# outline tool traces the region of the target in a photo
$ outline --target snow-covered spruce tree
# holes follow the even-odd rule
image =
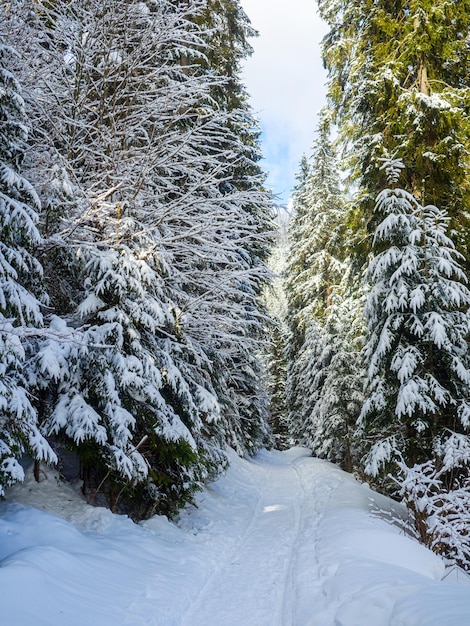
[[[225,76],[228,80],[224,86],[215,87],[213,94],[218,103],[226,110],[235,111],[246,106],[247,98],[246,88],[240,78],[240,71],[243,60],[253,52],[249,40],[257,35],[241,5],[240,0],[206,0],[201,5],[201,10],[194,16],[194,21],[207,31],[209,44],[204,58],[200,64],[217,71],[218,75]],[[256,149],[256,144],[252,147]]]
[[[323,332],[323,350],[317,362],[317,380],[321,382],[312,409],[304,426],[303,442],[310,447],[315,455],[341,465],[347,471],[351,472],[359,466],[362,447],[362,443],[356,436],[356,425],[363,403],[364,366],[361,350],[363,339],[362,309],[363,301],[361,294],[347,295],[344,293],[335,295],[328,310]],[[344,282],[349,282],[347,276]]]
[[[337,290],[347,266],[342,262],[343,253],[340,241],[340,232],[343,227],[343,200],[338,186],[339,176],[334,153],[329,137],[328,113],[324,110],[320,119],[317,138],[314,144],[311,163],[304,157],[300,167],[299,181],[293,196],[293,213],[289,227],[290,246],[286,271],[286,290],[288,302],[287,317],[291,336],[288,352],[287,396],[291,423],[299,422],[293,429],[301,434],[309,421],[313,407],[319,396],[313,392],[313,388],[320,392],[316,369],[323,361],[316,361],[317,355],[323,353],[323,330],[333,295]]]
[[[84,346],[77,353],[67,348],[69,371],[60,371],[61,380],[57,380],[55,362],[40,355],[46,383],[48,375],[58,391],[58,399],[43,427],[74,442],[95,486],[105,478],[113,502],[117,491],[123,501],[132,501],[133,516],[148,515],[155,509],[171,514],[175,505],[189,496],[206,472],[205,464],[222,456],[222,437],[212,425],[219,417],[219,408],[207,373],[211,367],[201,347],[193,344],[185,331],[176,289],[182,289],[183,259],[193,256],[193,273],[197,274],[199,236],[204,237],[205,257],[210,236],[209,202],[203,205],[196,196],[201,187],[211,183],[210,169],[221,168],[212,157],[201,155],[199,148],[221,131],[207,97],[207,80],[191,70],[190,60],[204,46],[187,17],[188,7],[177,9],[165,1],[155,4],[89,1],[78,6],[58,1],[50,9],[43,7],[40,22],[46,14],[45,28],[56,47],[48,48],[58,69],[55,78],[62,105],[56,115],[57,142],[79,182],[86,204],[84,214],[74,215],[60,235],[68,246],[73,246],[83,261],[81,303],[68,322],[76,326],[75,318],[88,323],[83,335]],[[211,225],[211,230],[225,226],[219,214]],[[65,351],[61,344],[44,348],[49,352]],[[63,57],[64,45],[70,46],[65,68]],[[178,222],[178,233],[172,226]]]
[[[449,431],[437,444],[435,458],[408,468],[404,461],[398,461],[399,474],[397,480],[399,494],[408,506],[416,537],[435,552],[443,555],[457,563],[466,570],[470,570],[470,540],[468,534],[470,522],[470,485],[469,478],[470,448],[468,435]]]
[[[470,492],[469,472],[470,454],[470,360],[468,347],[470,294],[459,262],[461,258],[447,234],[448,220],[446,214],[432,206],[423,206],[409,193],[395,187],[402,165],[401,161],[387,160],[384,165],[391,187],[378,195],[377,210],[386,215],[376,232],[375,243],[382,250],[371,263],[368,274],[372,287],[365,310],[369,333],[366,355],[369,364],[365,402],[361,418],[361,430],[373,445],[366,458],[366,471],[376,477],[388,469],[392,484],[409,508],[418,538],[435,551],[454,559],[466,569],[470,569],[470,543],[468,539]]]
[[[285,324],[280,320],[276,320],[270,326],[267,340],[268,344],[266,351],[267,386],[269,397],[269,420],[277,448],[281,449],[289,446],[290,439],[287,418],[287,413],[285,383],[287,371],[285,354],[286,348],[286,331]]]
[[[303,154],[297,175],[297,182],[292,195],[292,207],[290,219],[288,225],[288,239],[287,266],[284,272],[286,293],[288,304],[288,317],[293,316],[290,322],[292,326],[293,337],[290,343],[294,351],[303,343],[306,328],[301,324],[305,317],[300,314],[308,304],[308,299],[301,285],[297,286],[299,275],[303,273],[308,266],[308,260],[305,256],[306,251],[302,241],[308,236],[308,232],[304,227],[309,212],[309,191],[311,168],[309,161]]]
[[[40,303],[35,293],[42,269],[30,249],[39,242],[39,235],[36,225],[38,220],[39,198],[31,185],[21,174],[21,165],[26,144],[28,128],[20,86],[10,69],[15,55],[14,51],[5,44],[0,30],[0,266],[0,496],[4,495],[6,487],[25,477],[19,461],[26,450],[34,459],[52,462],[56,460],[55,455],[38,429],[37,415],[30,401],[27,384],[28,365],[26,357],[28,336],[43,323]]]
[[[305,445],[311,443],[308,430],[315,405],[320,399],[331,355],[329,351],[325,349],[325,340],[323,328],[313,319],[308,325],[305,332],[304,341],[299,349],[294,362],[288,361],[288,375],[286,387],[286,398],[288,409],[288,419],[289,431],[296,442]]]
[[[360,426],[371,447],[365,459],[366,472],[373,476],[383,475],[388,470],[397,475],[396,460],[402,461],[408,468],[433,460],[438,471],[446,466],[445,477],[451,490],[458,479],[459,472],[453,473],[447,452],[447,442],[452,442],[456,432],[466,440],[469,423],[469,401],[470,365],[467,341],[469,329],[468,307],[470,303],[470,293],[465,284],[465,277],[460,265],[461,258],[447,234],[448,220],[444,212],[431,205],[423,207],[412,194],[395,186],[404,164],[399,160],[388,159],[383,166],[390,186],[377,196],[376,211],[385,217],[376,230],[374,244],[377,253],[369,265],[367,279],[371,286],[365,309],[368,336],[365,352],[367,371],[366,400],[362,410]]]
[[[383,184],[376,168],[377,159],[398,149],[405,163],[403,174],[404,186],[420,199],[424,179],[427,200],[448,211],[456,245],[468,261],[468,209],[470,200],[468,178],[468,146],[470,129],[467,113],[469,101],[469,61],[468,33],[470,26],[470,2],[466,0],[451,3],[428,0],[318,0],[320,14],[330,26],[330,33],[324,38],[323,56],[329,75],[329,99],[342,140],[357,197],[350,219],[355,233],[354,250],[364,264],[370,251],[370,238],[364,235],[373,232],[382,216],[374,214],[375,199]]]
[[[287,364],[286,355],[288,328],[286,321],[287,303],[284,286],[284,273],[288,244],[287,237],[288,211],[280,205],[277,212],[276,222],[278,227],[276,244],[267,263],[273,274],[273,279],[265,289],[264,298],[267,310],[273,322],[268,327],[267,346],[264,354],[267,376],[267,387],[270,401],[269,406],[269,420],[277,448],[290,447],[291,442],[287,420],[286,387]]]
[[[231,331],[214,343],[212,332],[204,338],[203,345],[210,350],[212,360],[219,373],[217,392],[220,399],[224,402],[227,432],[231,432],[229,442],[241,452],[246,447],[254,451],[262,443],[267,443],[266,419],[268,398],[261,382],[265,376],[259,357],[258,341],[264,336],[265,315],[260,306],[259,297],[267,280],[265,264],[273,240],[271,234],[273,230],[271,211],[272,201],[264,186],[265,176],[259,164],[261,156],[259,142],[260,131],[249,106],[246,89],[241,79],[242,62],[253,52],[248,40],[256,34],[238,0],[207,0],[196,17],[196,22],[207,31],[204,70],[225,77],[222,84],[213,84],[211,94],[220,110],[227,114],[226,129],[231,132],[218,135],[217,152],[231,154],[236,158],[228,158],[219,176],[219,190],[225,203],[231,204],[235,202],[240,223],[249,228],[242,237],[236,237],[238,248],[238,263],[244,270],[222,298],[237,309]],[[207,319],[207,313],[203,310],[203,324]],[[226,331],[230,328],[225,324]]]
[[[344,202],[339,186],[340,178],[335,155],[329,136],[330,130],[328,110],[322,110],[309,164],[304,161],[301,165],[301,176],[306,176],[306,182],[302,183],[294,196],[292,221],[289,229],[290,249],[288,265],[286,273],[286,288],[289,295],[290,308],[298,317],[297,322],[300,326],[313,317],[320,321],[330,303],[332,293],[344,274],[345,267],[340,260],[343,256],[341,237],[344,219]]]
[[[265,393],[257,380],[257,343],[252,331],[262,325],[255,300],[267,270],[247,252],[266,245],[261,217],[249,221],[244,207],[266,207],[267,197],[252,174],[242,190],[231,184],[235,164],[240,165],[240,139],[229,127],[231,113],[218,108],[210,93],[227,79],[200,68],[205,48],[204,31],[194,25],[194,12],[201,4],[99,2],[91,0],[77,5],[59,1],[40,8],[35,23],[49,43],[32,58],[42,98],[31,104],[40,128],[47,129],[80,190],[81,200],[54,238],[75,251],[83,269],[73,295],[82,303],[75,312],[67,310],[70,325],[78,325],[77,313],[90,325],[83,338],[84,347],[77,351],[61,344],[44,348],[50,353],[67,352],[71,371],[56,369],[53,358],[42,358],[45,386],[48,377],[61,391],[60,410],[54,410],[46,424],[51,431],[59,431],[77,443],[84,456],[103,466],[101,473],[131,486],[142,478],[146,464],[150,479],[132,489],[150,505],[165,510],[190,492],[207,471],[207,466],[220,467],[224,457],[224,440],[242,451],[256,445],[264,431]],[[247,425],[240,420],[240,393],[231,393],[229,384],[238,376],[245,385],[247,399],[246,417],[260,398],[260,409]],[[91,426],[84,439],[82,425],[69,410],[71,388],[84,399]],[[47,99],[51,80],[60,98]],[[252,383],[246,388],[246,369]]]
[[[286,319],[289,329],[286,353],[287,363],[286,394],[286,401],[288,409],[288,422],[293,425],[289,429],[295,431],[294,425],[298,426],[301,431],[301,420],[297,419],[302,411],[302,401],[304,397],[299,378],[305,366],[304,355],[300,352],[304,344],[307,331],[304,318],[298,314],[305,307],[305,301],[300,296],[299,290],[295,288],[294,284],[296,277],[305,267],[305,262],[301,258],[299,267],[295,262],[295,257],[293,250],[305,235],[302,226],[307,214],[308,208],[307,202],[310,167],[307,157],[304,155],[301,160],[297,177],[297,181],[292,198],[292,212],[288,227],[288,241],[293,243],[289,248],[287,266],[284,273],[285,277],[285,287],[288,306],[287,307]]]

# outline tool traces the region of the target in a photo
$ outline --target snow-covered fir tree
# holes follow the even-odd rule
[[[88,0],[78,6],[60,0],[29,8],[20,2],[13,12],[16,22],[10,32],[17,38],[30,68],[30,112],[35,121],[31,169],[39,180],[41,167],[57,172],[54,198],[48,186],[42,187],[48,214],[56,213],[43,221],[48,236],[43,261],[58,316],[50,320],[56,337],[45,343],[39,357],[42,375],[38,382],[46,396],[49,388],[58,398],[49,406],[44,428],[75,443],[89,466],[99,467],[95,482],[107,475],[107,485],[126,482],[125,496],[136,495],[149,503],[147,514],[156,506],[167,512],[211,471],[224,465],[226,442],[242,453],[256,449],[267,436],[267,399],[262,380],[257,344],[265,321],[257,300],[268,274],[263,262],[269,243],[269,195],[263,190],[263,176],[258,165],[257,130],[239,92],[240,108],[216,101],[216,95],[238,80],[236,61],[229,77],[210,65],[209,45],[215,33],[203,24],[204,2],[130,2]],[[30,33],[27,44],[22,31]]]
[[[308,325],[306,329],[303,343],[297,352],[295,360],[288,360],[288,374],[286,388],[286,396],[289,413],[288,418],[289,429],[295,441],[307,445],[312,442],[309,436],[309,428],[315,405],[320,399],[331,354],[325,348],[325,340],[323,328],[313,319]]]
[[[379,251],[369,266],[368,277],[371,287],[365,310],[369,336],[365,351],[368,364],[366,395],[361,417],[361,430],[372,446],[365,460],[366,471],[374,477],[388,471],[392,482],[391,487],[396,489],[410,509],[418,537],[433,549],[454,559],[466,568],[470,568],[470,549],[466,508],[470,500],[469,472],[470,454],[470,358],[468,345],[470,292],[461,265],[462,258],[447,234],[449,220],[446,214],[432,205],[422,206],[413,195],[395,186],[404,164],[399,160],[387,159],[383,164],[390,187],[381,192],[377,199],[377,212],[386,216],[376,230],[375,244]]]
[[[341,234],[344,218],[344,201],[339,186],[340,176],[333,147],[330,140],[330,129],[328,110],[323,110],[320,116],[316,139],[313,145],[310,161],[303,160],[301,164],[301,178],[293,200],[293,215],[289,231],[291,245],[288,266],[286,274],[287,280],[286,288],[289,295],[290,307],[298,318],[299,327],[313,317],[320,320],[330,303],[335,287],[341,280],[345,269],[340,260],[343,256]]]
[[[371,286],[365,309],[368,337],[365,353],[367,364],[367,397],[362,412],[362,424],[365,433],[374,443],[366,464],[368,472],[375,475],[398,453],[409,466],[426,461],[433,456],[437,440],[448,429],[466,431],[469,421],[469,398],[470,366],[467,342],[469,323],[467,311],[470,300],[470,293],[465,284],[465,276],[460,266],[461,258],[447,234],[448,219],[444,212],[431,205],[423,206],[409,193],[396,185],[403,162],[391,159],[384,162],[389,186],[377,196],[376,211],[385,217],[376,230],[375,246],[378,253],[370,263],[366,278]]]
[[[293,213],[289,227],[290,247],[286,272],[286,290],[288,302],[287,316],[291,337],[288,350],[287,402],[293,430],[304,443],[312,444],[312,417],[315,405],[320,399],[327,370],[332,354],[329,346],[325,344],[325,327],[327,323],[329,309],[338,290],[344,290],[344,284],[340,287],[346,268],[340,234],[343,228],[344,203],[339,187],[339,175],[334,152],[329,136],[329,116],[325,109],[320,117],[317,138],[314,144],[311,162],[303,158],[300,168],[299,181],[293,197]]]
[[[203,341],[219,373],[217,377],[217,394],[227,400],[223,414],[231,444],[240,451],[246,446],[254,451],[261,442],[268,443],[266,426],[268,398],[264,388],[264,372],[259,356],[258,340],[263,338],[265,326],[265,312],[260,309],[259,297],[268,279],[265,266],[273,240],[272,201],[264,186],[265,174],[260,167],[259,128],[252,114],[246,89],[241,78],[243,61],[253,52],[248,40],[256,34],[239,0],[206,0],[196,18],[197,23],[207,30],[204,68],[225,78],[223,84],[213,84],[211,92],[219,110],[224,110],[227,116],[227,132],[218,135],[218,149],[234,156],[227,160],[220,177],[219,190],[228,205],[235,203],[240,222],[249,228],[238,240],[238,264],[243,270],[227,290],[222,298],[235,311],[234,324],[230,326],[225,323],[225,333],[222,340],[213,336],[213,328]],[[219,290],[228,280],[222,279]],[[207,321],[207,314],[204,310],[203,315]]]
[[[300,425],[301,421],[296,419],[301,413],[303,396],[299,382],[299,376],[303,368],[300,364],[304,359],[300,353],[305,341],[307,328],[301,322],[302,316],[298,314],[304,309],[305,302],[300,296],[299,289],[295,288],[296,277],[302,270],[305,264],[302,259],[299,267],[296,266],[294,249],[306,234],[301,228],[308,211],[307,201],[309,184],[310,166],[307,158],[304,154],[301,160],[297,177],[297,182],[292,197],[292,212],[288,227],[288,240],[292,243],[289,247],[287,266],[285,270],[285,288],[288,305],[286,315],[289,330],[286,354],[287,362],[286,397],[290,423]],[[295,425],[289,428],[295,432]]]
[[[299,169],[296,178],[297,182],[292,195],[291,214],[288,225],[288,240],[287,265],[284,272],[285,276],[285,286],[288,305],[287,317],[292,317],[290,324],[295,326],[290,344],[295,351],[303,342],[305,328],[302,324],[303,317],[301,313],[307,305],[309,301],[299,277],[308,266],[308,257],[305,259],[305,247],[303,243],[309,232],[304,226],[309,210],[311,166],[307,157],[303,155],[299,165]]]
[[[43,323],[41,308],[37,295],[37,289],[41,274],[41,268],[31,249],[40,239],[37,228],[39,199],[32,185],[22,176],[21,167],[27,140],[28,126],[20,85],[11,70],[16,52],[4,43],[0,32],[0,286],[0,495],[4,495],[6,487],[25,476],[19,461],[26,450],[35,459],[53,462],[57,458],[39,430],[36,410],[32,406],[27,384],[28,372],[27,349],[28,340]]]
[[[404,461],[397,461],[399,471],[395,480],[398,494],[402,497],[408,508],[413,526],[407,527],[408,531],[414,532],[417,539],[439,554],[458,564],[466,570],[470,570],[470,541],[468,536],[470,501],[469,468],[470,458],[469,435],[449,431],[437,442],[434,459],[408,467]]]
[[[419,199],[425,182],[427,200],[440,207],[445,207],[450,217],[457,247],[468,257],[468,209],[470,198],[467,172],[469,167],[467,148],[470,129],[466,112],[469,99],[469,51],[467,39],[470,23],[470,3],[466,0],[449,4],[424,0],[408,0],[367,2],[346,0],[318,0],[319,12],[331,29],[324,39],[323,58],[329,73],[328,96],[348,162],[347,167],[357,196],[349,220],[355,233],[354,248],[362,263],[367,263],[370,237],[382,216],[374,214],[375,199],[383,184],[376,168],[377,159],[398,149],[405,163],[403,174],[404,185]]]
[[[152,181],[152,167],[157,178],[160,159],[165,159],[185,141],[185,132],[167,131],[168,118],[181,106],[183,89],[175,75],[185,76],[182,69],[168,67],[189,22],[165,2],[146,11],[146,6],[115,2],[99,3],[90,1],[71,11],[70,4],[59,2],[39,12],[36,24],[52,42],[42,55],[56,71],[52,78],[61,97],[60,105],[34,109],[41,129],[54,123],[52,134],[61,159],[72,170],[80,191],[80,202],[72,205],[60,232],[50,238],[65,251],[58,259],[72,259],[76,273],[73,291],[78,306],[58,311],[68,319],[57,340],[48,341],[38,355],[43,376],[39,384],[54,391],[55,401],[49,406],[43,429],[73,443],[95,486],[106,477],[112,503],[116,483],[124,501],[139,491],[139,508],[133,505],[136,516],[148,514],[156,506],[170,514],[175,502],[185,498],[199,479],[202,464],[193,435],[187,430],[191,425],[195,436],[200,430],[200,421],[194,417],[198,388],[189,389],[192,382],[189,363],[178,367],[172,353],[179,356],[184,350],[172,346],[182,342],[177,334],[172,302],[164,289],[162,274],[168,271],[156,231],[147,216],[155,215],[170,183],[163,176]],[[66,333],[66,329],[85,322],[81,336]],[[48,91],[39,73],[38,85],[47,100]],[[200,399],[205,410],[209,405],[203,392]],[[191,106],[198,92],[188,92]],[[217,401],[213,399],[212,408],[218,415]],[[169,91],[168,82],[174,80],[175,88]],[[119,26],[124,16],[126,28]],[[72,247],[76,259],[67,252]],[[59,326],[54,317],[52,327]]]
[[[272,280],[265,290],[266,307],[272,320],[268,328],[267,345],[265,352],[265,356],[267,376],[267,387],[269,394],[269,418],[277,448],[283,448],[289,445],[291,441],[287,419],[286,385],[287,365],[286,352],[289,330],[286,319],[287,311],[287,302],[284,285],[284,273],[288,246],[287,227],[289,220],[289,215],[285,207],[279,205],[276,218],[277,230],[276,244],[268,261],[268,265],[273,273]]]
[[[359,465],[362,447],[362,443],[356,435],[356,425],[363,403],[364,366],[361,351],[363,339],[362,307],[363,301],[361,294],[347,295],[343,293],[334,296],[328,311],[323,333],[323,350],[317,362],[317,380],[322,382],[311,411],[305,424],[303,442],[310,447],[315,455],[339,464],[347,471],[351,472]]]

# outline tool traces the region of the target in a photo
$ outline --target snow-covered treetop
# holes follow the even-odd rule
[[[378,160],[383,163],[380,169],[386,171],[387,180],[391,185],[395,185],[398,182],[401,172],[406,168],[401,158],[382,158]]]

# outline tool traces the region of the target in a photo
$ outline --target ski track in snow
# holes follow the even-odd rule
[[[265,476],[264,487],[247,527],[228,556],[218,566],[206,582],[182,621],[182,626],[207,626],[216,614],[225,626],[245,624],[270,624],[276,626],[295,622],[292,594],[292,557],[299,540],[298,535],[302,504],[305,497],[298,475],[293,468],[281,465],[264,467]],[[251,600],[254,596],[257,600],[254,614]]]

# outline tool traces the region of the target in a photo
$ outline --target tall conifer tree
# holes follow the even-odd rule
[[[251,32],[237,3],[216,3],[205,17],[203,2],[128,2],[124,0],[87,0],[81,3],[57,2],[19,3],[12,8],[11,36],[17,38],[30,67],[28,105],[35,123],[31,171],[39,180],[41,167],[59,174],[55,195],[44,185],[48,245],[44,253],[48,273],[59,276],[52,301],[59,316],[51,318],[51,326],[71,335],[72,342],[46,341],[38,356],[42,374],[37,384],[58,393],[57,404],[49,407],[43,428],[75,442],[85,457],[98,464],[103,475],[131,486],[146,484],[150,509],[166,498],[169,509],[196,486],[209,470],[223,466],[227,442],[241,453],[256,449],[267,437],[267,397],[260,374],[258,344],[264,321],[257,298],[268,275],[263,261],[269,246],[269,196],[263,188],[263,176],[258,164],[258,135],[238,72]],[[216,51],[226,36],[225,24],[230,24],[233,49],[229,68],[223,68],[223,54]],[[227,100],[228,85],[237,96]],[[84,322],[81,336],[75,327]]]
[[[413,195],[396,186],[399,174],[404,167],[400,160],[386,160],[384,164],[390,186],[377,196],[377,212],[386,216],[377,227],[374,241],[378,252],[367,270],[371,288],[365,309],[368,337],[365,352],[367,363],[366,400],[363,406],[360,424],[362,437],[371,447],[365,459],[365,469],[384,486],[400,494],[409,508],[418,538],[437,552],[454,558],[466,569],[470,568],[470,546],[467,523],[470,495],[468,476],[470,461],[470,360],[468,343],[470,294],[460,263],[462,259],[448,235],[448,219],[446,214],[432,205],[423,206]]]
[[[389,160],[384,163],[390,185],[377,196],[377,214],[386,216],[375,230],[375,245],[378,252],[369,265],[367,276],[371,286],[365,310],[368,338],[365,350],[367,369],[366,401],[362,410],[361,423],[365,434],[374,442],[366,464],[369,473],[377,475],[387,463],[398,456],[409,466],[427,461],[434,456],[440,437],[447,438],[446,431],[467,432],[470,424],[470,359],[467,339],[470,329],[467,311],[470,304],[470,295],[460,263],[461,258],[447,234],[448,220],[444,212],[431,205],[424,207],[408,192],[396,186],[400,170],[404,169],[401,161]]]
[[[55,461],[55,455],[40,432],[36,413],[28,393],[28,368],[26,364],[27,337],[43,324],[42,313],[35,287],[41,275],[41,268],[31,249],[40,239],[37,226],[40,203],[34,188],[20,173],[27,139],[28,127],[20,85],[11,70],[16,53],[3,43],[0,31],[0,262],[0,495],[4,494],[5,487],[24,477],[24,473],[19,461],[26,450],[37,460]]]
[[[325,110],[320,118],[317,138],[314,144],[311,162],[303,157],[300,168],[299,181],[293,196],[293,213],[289,228],[290,247],[286,275],[286,289],[288,301],[288,323],[292,334],[288,352],[288,369],[287,390],[288,404],[295,432],[302,433],[311,427],[312,412],[321,395],[324,379],[331,354],[326,359],[324,330],[334,294],[339,289],[345,267],[341,259],[343,254],[340,237],[344,215],[343,201],[339,188],[339,176],[334,151],[329,138],[329,121]],[[308,436],[309,444],[312,436]]]
[[[324,60],[329,72],[329,95],[330,105],[339,128],[353,181],[358,188],[358,201],[354,208],[355,249],[361,253],[364,262],[370,247],[370,239],[364,239],[363,235],[374,230],[380,216],[375,215],[373,209],[376,195],[382,186],[377,159],[398,153],[405,163],[403,178],[405,185],[417,198],[445,209],[451,217],[451,226],[457,234],[457,246],[469,259],[467,218],[470,199],[467,173],[469,165],[468,149],[470,128],[467,113],[470,97],[468,33],[470,29],[470,2],[436,2],[432,0],[373,0],[318,0],[321,15],[331,27],[324,41]]]

